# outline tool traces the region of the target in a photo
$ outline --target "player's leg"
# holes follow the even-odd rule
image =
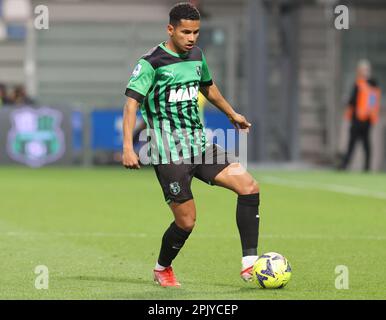
[[[238,163],[232,163],[221,171],[214,179],[214,184],[226,188],[235,192],[238,196],[236,210],[236,220],[241,242],[242,250],[242,262],[241,277],[247,281],[251,279],[252,266],[258,257],[257,253],[260,217],[259,212],[260,197],[258,184],[252,176]]]
[[[191,232],[193,229],[195,225],[196,217],[196,211],[195,204],[193,199],[190,199],[183,203],[171,202],[169,205],[173,213],[175,220],[176,225],[187,232]]]
[[[196,215],[195,205],[190,187],[192,177],[190,173],[190,165],[181,164],[181,165],[170,164],[168,165],[162,165],[154,166],[158,179],[162,187],[165,199],[169,204],[174,216],[174,220],[166,230],[162,238],[161,246],[159,256],[154,271],[154,280],[162,286],[178,286],[180,285],[176,279],[173,270],[171,266],[172,262],[176,257],[188,238],[194,226]]]
[[[196,216],[196,211],[194,201],[195,200],[191,199],[183,203],[171,202],[169,205],[173,213],[175,220],[170,225],[163,235],[159,257],[155,270],[162,270],[167,267],[171,266],[172,262],[176,257],[188,238],[194,227]]]
[[[221,186],[231,190],[238,194],[236,213],[236,220],[240,235],[242,248],[242,277],[246,280],[250,278],[251,267],[257,258],[257,251],[259,228],[259,188],[257,183],[253,178],[240,164],[236,163],[229,164],[231,160],[223,149],[217,145],[213,145],[205,151],[205,164],[199,165],[195,171],[195,177],[209,184]]]
[[[247,195],[252,194],[259,193],[259,188],[258,184],[254,178],[244,169],[240,163],[232,163],[225,168],[214,177],[214,184],[226,188],[233,191],[239,195]]]

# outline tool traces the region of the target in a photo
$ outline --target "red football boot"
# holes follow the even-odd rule
[[[163,287],[179,287],[180,285],[175,276],[173,270],[171,266],[170,266],[165,268],[165,269],[161,271],[157,270],[153,270],[154,272],[154,281]]]
[[[253,265],[244,269],[240,272],[240,275],[243,280],[247,282],[252,281],[252,275]]]

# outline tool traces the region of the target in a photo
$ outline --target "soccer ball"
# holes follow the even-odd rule
[[[278,253],[273,252],[269,252],[262,255],[258,259],[253,266],[252,277],[253,282],[257,284],[260,288],[283,288],[289,281],[291,277],[291,267],[288,261],[285,257]]]

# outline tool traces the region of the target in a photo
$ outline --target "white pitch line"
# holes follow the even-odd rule
[[[93,232],[78,232],[80,233],[66,232],[0,232],[0,237],[24,237],[35,238],[42,237],[100,237],[113,238],[117,237],[122,238],[160,238],[162,235],[153,235],[142,233],[115,233]],[[384,241],[386,240],[386,236],[366,235],[358,236],[336,235],[312,234],[301,234],[297,235],[283,234],[261,234],[261,238],[279,239],[300,240],[369,240]],[[209,238],[232,239],[239,239],[238,235],[222,235],[211,234],[213,235],[205,234],[194,234],[193,236],[197,238],[201,238],[205,239]]]
[[[40,237],[44,236],[69,237],[125,237],[140,238],[151,237],[147,234],[143,233],[124,233],[92,232],[0,232],[0,236],[21,237],[25,236],[26,237],[35,237],[33,236]]]
[[[271,184],[297,188],[304,189],[316,189],[320,190],[327,191],[355,196],[368,197],[380,200],[386,200],[386,193],[383,192],[371,191],[364,189],[334,184],[328,184],[316,183],[294,180],[285,179],[271,176],[263,176],[260,181]]]

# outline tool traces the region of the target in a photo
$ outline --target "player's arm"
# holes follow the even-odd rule
[[[137,111],[147,94],[154,80],[154,70],[150,63],[143,59],[140,59],[133,72],[129,80],[125,93],[128,98],[124,108],[123,125],[123,155],[122,160],[124,167],[132,169],[140,169],[139,158],[135,152],[133,146],[133,133],[136,122],[136,115]]]
[[[235,127],[241,129],[248,129],[251,125],[246,119],[243,115],[237,113],[222,95],[218,88],[213,82],[212,85],[208,86],[200,87],[200,91],[206,98],[209,101],[220,110],[225,113],[228,118]]]
[[[140,167],[139,162],[139,158],[134,150],[133,143],[133,133],[136,123],[136,114],[140,103],[136,100],[128,96],[126,103],[124,107],[123,124],[123,154],[122,161],[123,165],[127,168],[134,169],[139,169]]]

